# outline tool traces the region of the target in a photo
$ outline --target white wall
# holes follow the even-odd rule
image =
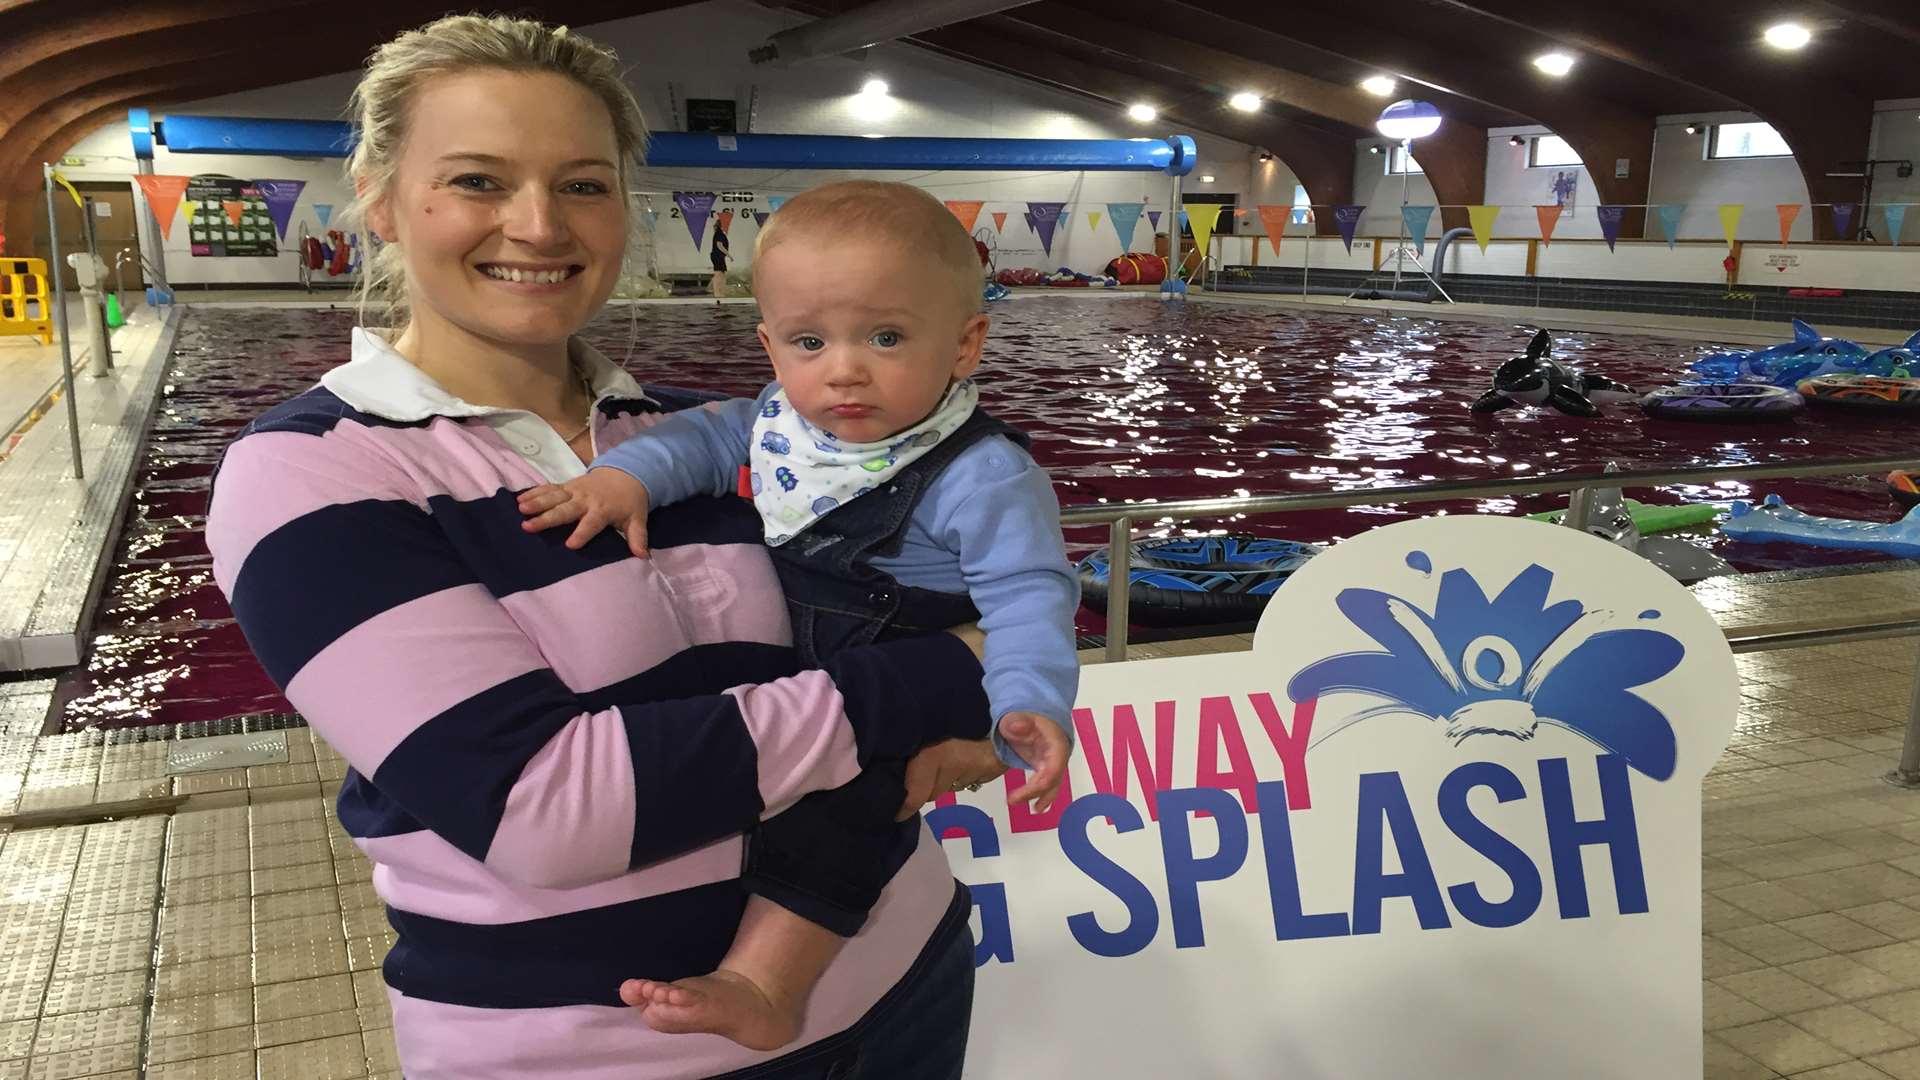
[[[672,103],[692,98],[734,98],[743,124],[756,133],[1044,138],[1122,138],[1166,135],[1167,124],[1138,124],[1100,104],[901,45],[882,45],[856,56],[813,61],[782,68],[752,66],[745,57],[748,47],[800,20],[743,0],[713,2],[581,28],[617,49],[649,122],[671,131]],[[979,224],[991,228],[991,212],[1007,213],[1004,232],[996,238],[998,264],[1096,271],[1123,249],[1106,213],[1106,202],[1146,202],[1151,210],[1166,210],[1172,182],[1164,174],[1026,171],[1002,173],[874,173],[877,178],[908,179],[944,199],[985,199]],[[643,170],[638,186],[655,194],[657,263],[665,271],[701,271],[709,264],[683,224],[671,217],[672,190],[743,191],[752,198],[729,203],[737,212],[730,238],[738,265],[749,259],[756,226],[744,211],[766,207],[766,195],[790,193],[853,173],[704,170]],[[167,174],[223,172],[243,178],[308,179],[290,234],[305,220],[314,225],[311,203],[346,204],[350,192],[340,177],[341,162],[171,154],[156,150],[155,172]],[[357,75],[351,72],[167,109],[182,114],[341,119]],[[294,281],[296,262],[290,249],[278,259],[192,258],[182,219],[166,246],[169,274],[174,283]],[[1187,191],[1234,192],[1244,207],[1254,202],[1254,151],[1241,143],[1196,134],[1201,166],[1186,181]],[[126,122],[117,120],[70,151],[99,161],[97,166],[69,171],[77,178],[123,179],[132,169]],[[1021,217],[1027,201],[1070,202],[1048,255]],[[897,108],[888,116],[861,115],[853,98],[871,75],[886,79]],[[1278,166],[1262,172],[1261,183],[1293,197],[1291,173]],[[1144,215],[1132,242],[1134,250],[1152,250],[1152,231]],[[1238,227],[1257,227],[1257,216],[1247,215]],[[1102,216],[1096,229],[1086,216],[1097,210]]]
[[[1354,203],[1366,207],[1360,219],[1357,231],[1360,235],[1381,236],[1397,236],[1402,225],[1403,177],[1399,174],[1387,174],[1390,149],[1377,139],[1356,141],[1354,160]],[[1409,205],[1435,204],[1437,199],[1431,184],[1423,173],[1413,173],[1405,178],[1405,203]],[[1441,214],[1436,210],[1429,224],[1429,235],[1436,237],[1442,233]],[[1378,155],[1369,152],[1369,146],[1382,145],[1382,152]]]
[[[1677,235],[1682,239],[1726,239],[1718,211],[1722,204],[1742,204],[1747,207],[1736,236],[1742,240],[1779,241],[1777,203],[1808,203],[1809,194],[1798,162],[1790,157],[1710,160],[1706,156],[1711,123],[1752,121],[1757,118],[1748,113],[1706,113],[1663,117],[1657,120],[1649,202],[1659,205],[1686,204]],[[1811,240],[1812,214],[1831,212],[1825,207],[1803,209],[1790,234],[1793,241]],[[1649,238],[1664,238],[1657,216],[1649,212],[1647,229]],[[1690,123],[1698,124],[1698,134],[1688,135],[1684,129]]]

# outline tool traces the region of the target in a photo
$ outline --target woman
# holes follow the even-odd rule
[[[799,1048],[773,1061],[714,1036],[655,1034],[618,1000],[623,979],[704,973],[723,955],[743,906],[740,833],[811,792],[847,783],[871,757],[912,755],[907,814],[937,792],[995,777],[975,636],[943,635],[853,650],[828,670],[794,673],[788,621],[753,513],[743,500],[706,499],[663,510],[650,521],[653,559],[631,559],[617,535],[569,552],[558,535],[523,532],[515,492],[578,475],[600,448],[696,398],[640,386],[574,335],[611,295],[626,247],[629,175],[643,143],[642,119],[607,50],[529,21],[447,18],[380,48],[354,95],[361,141],[348,165],[366,223],[384,242],[367,277],[395,301],[397,333],[356,329],[351,362],[251,425],[222,462],[207,526],[217,577],[264,668],[353,769],[341,791],[339,820],[369,857],[399,940],[385,963],[401,1060],[410,1080],[460,1078],[959,1077],[973,984],[967,898],[925,828],[863,933],[850,942],[822,983]]]

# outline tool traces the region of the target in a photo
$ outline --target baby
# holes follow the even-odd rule
[[[989,319],[981,311],[982,279],[974,244],[956,218],[928,193],[908,185],[860,181],[818,187],[787,201],[758,234],[753,278],[763,320],[757,331],[777,379],[757,396],[679,412],[598,458],[579,480],[528,490],[519,501],[530,531],[577,522],[567,544],[577,548],[609,524],[622,530],[634,555],[645,557],[648,508],[749,486],[791,609],[795,643],[804,666],[816,667],[839,650],[885,637],[928,633],[975,621],[987,632],[984,681],[994,717],[993,743],[1002,761],[1033,775],[1008,801],[1050,807],[1072,750],[1070,716],[1078,675],[1073,626],[1079,588],[1064,550],[1051,483],[1025,450],[1026,437],[980,410],[971,374],[980,361]],[[774,1049],[797,1038],[809,993],[845,938],[857,933],[888,880],[920,841],[918,819],[898,825],[895,812],[906,799],[903,762],[871,762],[850,785],[809,796],[749,833],[743,882],[751,895],[731,950],[713,974],[674,982],[630,981],[621,994],[656,1030],[718,1033],[754,1049]]]

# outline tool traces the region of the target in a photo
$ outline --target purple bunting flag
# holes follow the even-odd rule
[[[1047,254],[1051,255],[1051,243],[1057,223],[1066,204],[1062,202],[1028,202],[1028,218],[1034,230],[1038,235]]]
[[[266,203],[270,218],[280,239],[285,239],[293,210],[307,182],[300,180],[256,180],[252,183]]]
[[[1628,207],[1621,205],[1600,205],[1597,210],[1600,227],[1610,251],[1614,251]]]
[[[764,227],[771,216],[771,211],[767,211],[755,209],[750,212],[759,226]]]
[[[1832,206],[1832,211],[1836,237],[1842,240],[1850,239],[1852,235],[1852,222],[1858,207],[1856,203],[1837,203]]]
[[[1147,213],[1150,223],[1150,228],[1157,228],[1162,212],[1157,210],[1148,210]]]
[[[1365,205],[1344,205],[1335,208],[1335,222],[1347,250],[1350,254],[1359,221],[1365,209]]]
[[[702,248],[705,229],[705,224],[716,198],[713,192],[673,192],[673,198],[686,223],[697,251]]]

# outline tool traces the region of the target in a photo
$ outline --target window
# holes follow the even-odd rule
[[[1530,141],[1529,154],[1529,167],[1533,168],[1579,166],[1583,164],[1577,153],[1563,138],[1553,135],[1534,136]]]
[[[1309,195],[1303,185],[1296,185],[1293,202],[1294,209],[1290,219],[1292,224],[1299,225],[1311,224],[1313,220]]]
[[[1769,124],[1761,122],[1719,124],[1714,127],[1708,146],[1708,158],[1715,159],[1772,157],[1789,157],[1793,153],[1784,138]]]
[[[1392,147],[1388,159],[1387,171],[1389,175],[1397,175],[1410,173],[1417,175],[1425,173],[1418,161],[1409,155],[1404,145],[1397,145]]]

